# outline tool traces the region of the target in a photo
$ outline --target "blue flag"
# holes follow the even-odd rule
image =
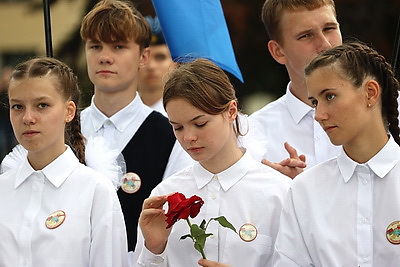
[[[236,61],[229,33],[220,0],[152,0],[155,10],[160,22],[166,42],[170,50],[173,60],[177,62],[186,62],[200,57],[209,59],[222,69],[229,72],[234,75],[243,83],[243,77]]]

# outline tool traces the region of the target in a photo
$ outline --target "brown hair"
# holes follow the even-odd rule
[[[399,115],[397,98],[399,94],[400,85],[393,72],[391,66],[385,59],[385,58],[376,51],[363,43],[357,42],[349,42],[326,51],[318,56],[306,67],[305,72],[307,77],[315,70],[322,67],[330,65],[343,77],[345,77],[356,87],[360,87],[366,78],[372,77],[377,81],[381,88],[381,109],[383,118],[388,126],[388,129],[396,142],[400,145],[400,133],[398,115]]]
[[[207,114],[216,115],[221,114],[227,110],[231,101],[233,100],[237,101],[234,88],[229,79],[223,70],[209,60],[205,59],[197,59],[192,62],[179,64],[168,76],[164,88],[163,101],[164,109],[170,100],[178,98],[183,98],[195,107],[207,113]],[[236,134],[241,135],[238,117],[236,117],[235,124],[235,130]]]
[[[111,43],[121,41],[125,42],[134,40],[139,45],[141,50],[149,46],[152,34],[148,22],[138,10],[134,7],[132,3],[127,1],[104,0],[97,3],[93,8],[83,19],[80,30],[80,33],[82,40],[86,41],[90,39],[94,41],[102,41],[106,43]]]
[[[69,101],[72,100],[78,108],[79,103],[80,91],[78,84],[78,79],[71,69],[65,64],[57,59],[44,57],[40,57],[23,62],[17,65],[11,76],[11,80],[21,80],[29,78],[41,77],[45,77],[45,76],[54,78],[56,88],[65,101]],[[85,164],[85,148],[84,144],[85,140],[81,132],[79,111],[78,113],[77,111],[72,121],[66,124],[65,131],[65,143],[70,146],[81,163]]]
[[[312,10],[328,5],[332,6],[333,10],[336,16],[335,4],[333,0],[266,0],[263,5],[261,17],[265,27],[270,39],[280,42],[282,37],[281,25],[280,24],[281,18],[284,11],[294,11],[302,9]]]

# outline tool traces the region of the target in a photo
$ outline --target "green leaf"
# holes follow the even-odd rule
[[[204,230],[205,230],[206,221],[207,220],[203,219],[200,225],[200,228]]]
[[[193,238],[197,239],[199,235],[200,236],[202,235],[205,234],[205,230],[201,229],[197,224],[192,224],[190,228],[190,234],[191,234]]]
[[[223,216],[219,216],[221,217],[213,218],[212,219],[212,220],[218,221],[220,225],[226,228],[228,228],[234,231],[235,233],[236,231],[236,230],[232,224]]]

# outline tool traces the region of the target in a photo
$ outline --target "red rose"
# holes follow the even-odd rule
[[[181,193],[175,193],[167,197],[168,207],[169,205],[168,211],[166,215],[167,219],[166,218],[167,225],[168,223],[167,229],[169,228],[180,219],[186,219],[190,216],[192,218],[196,217],[200,211],[200,209],[204,202],[199,196],[194,195],[188,199]]]

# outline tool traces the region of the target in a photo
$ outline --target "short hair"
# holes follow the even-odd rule
[[[149,46],[152,34],[148,23],[141,13],[134,7],[132,3],[119,0],[102,0],[96,4],[93,8],[83,19],[80,30],[80,35],[82,40],[86,41],[89,39],[96,41],[102,41],[106,43],[111,43],[121,41],[125,42],[130,41],[134,41],[139,45],[141,50]]]
[[[333,0],[266,0],[263,5],[261,17],[265,27],[270,39],[278,41],[282,41],[282,34],[281,27],[280,23],[282,15],[284,11],[295,11],[301,9],[313,10],[324,6],[328,5],[332,6],[336,16],[335,4]]]

